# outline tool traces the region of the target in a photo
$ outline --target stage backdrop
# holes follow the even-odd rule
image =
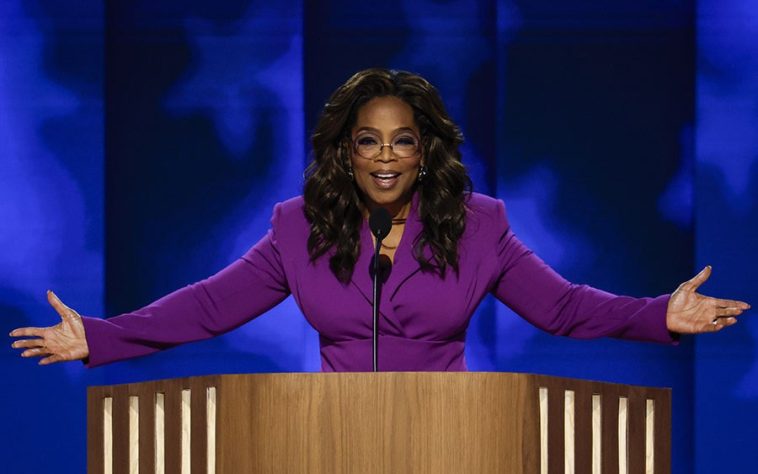
[[[758,301],[753,268],[757,213],[752,185],[758,148],[755,138],[756,56],[749,38],[756,33],[756,7],[740,2],[689,2],[485,1],[392,1],[381,4],[346,1],[160,1],[110,2],[9,0],[0,5],[0,301],[5,328],[54,324],[56,315],[44,302],[44,289],[51,288],[82,314],[108,316],[138,308],[173,290],[212,274],[239,257],[265,233],[274,203],[299,194],[309,151],[307,138],[329,93],[355,71],[372,65],[417,71],[435,83],[467,138],[462,152],[477,190],[504,199],[515,232],[545,260],[570,280],[634,296],[666,294],[708,262],[715,266],[713,281],[703,291]],[[755,450],[737,445],[758,421],[755,339],[758,326],[748,319],[724,334],[684,339],[677,348],[609,340],[577,341],[541,334],[495,300],[486,299],[471,324],[466,355],[471,370],[524,371],[638,384],[670,386],[674,389],[674,473],[713,472],[726,461],[734,472],[756,464]],[[45,472],[84,472],[85,385],[215,373],[319,370],[318,340],[290,298],[269,313],[222,337],[89,371],[76,364],[39,368],[7,348],[0,355],[8,386],[3,392],[2,470]]]
[[[47,305],[45,289],[55,289],[83,312],[103,315],[104,265],[104,108],[102,92],[104,81],[104,10],[99,2],[43,2],[12,0],[0,2],[0,316],[5,334],[19,325],[50,325],[60,321]],[[102,373],[85,370],[79,362],[46,369],[20,358],[6,337],[0,356],[1,387],[0,392],[0,472],[85,473],[85,386],[102,382]]]

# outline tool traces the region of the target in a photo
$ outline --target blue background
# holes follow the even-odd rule
[[[5,0],[0,3],[0,316],[3,328],[55,324],[56,314],[46,305],[45,290],[51,288],[82,314],[104,316],[138,308],[174,289],[212,274],[246,251],[266,232],[273,203],[299,194],[308,153],[308,135],[328,94],[356,70],[375,65],[417,71],[436,85],[467,139],[462,151],[477,190],[504,199],[516,234],[571,281],[635,296],[666,294],[706,264],[714,264],[714,275],[702,292],[757,302],[756,274],[758,143],[758,5],[748,0],[655,1],[391,1],[380,4],[349,1],[146,1],[121,2]],[[736,327],[718,334],[683,339],[678,348],[607,340],[577,341],[541,334],[494,300],[484,300],[468,334],[467,359],[471,370],[524,371],[674,388],[673,472],[743,472],[758,464],[751,436],[758,421],[758,326],[748,314]],[[268,314],[222,337],[90,371],[75,363],[39,368],[6,346],[0,353],[3,375],[0,471],[85,472],[85,386],[210,373],[319,370],[318,340],[290,298]]]

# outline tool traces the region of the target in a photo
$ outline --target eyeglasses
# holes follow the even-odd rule
[[[365,159],[374,159],[382,153],[384,147],[389,147],[397,158],[411,158],[417,154],[419,145],[419,141],[415,136],[408,134],[403,134],[394,138],[391,143],[382,143],[376,136],[369,134],[361,135],[353,140],[354,151],[361,157]]]

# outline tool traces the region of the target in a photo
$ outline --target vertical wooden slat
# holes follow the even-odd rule
[[[625,394],[619,398],[618,433],[619,444],[618,442],[619,464],[619,474],[629,474],[629,448],[629,434],[628,430],[629,422],[629,413],[628,409],[629,403],[629,399],[628,394]]]
[[[192,431],[191,420],[192,422],[191,401],[192,391],[188,388],[183,387],[181,391],[181,472],[183,474],[190,474],[191,470],[191,463],[192,455],[191,451]]]
[[[638,389],[631,388],[629,396],[628,414],[629,426],[629,474],[645,474],[645,419],[646,399],[643,392]]]
[[[124,385],[120,385],[113,388],[113,412],[112,416],[113,424],[113,474],[128,474],[129,460],[129,422],[128,387]]]
[[[173,380],[171,381],[166,381],[164,405],[165,427],[165,474],[181,474],[181,381]]]
[[[576,437],[575,426],[575,390],[565,389],[564,392],[564,474],[575,474],[575,441]]]
[[[103,474],[103,399],[105,395],[105,388],[97,387],[88,388],[87,397],[87,429],[88,435],[87,440],[87,466],[88,474]]]
[[[655,474],[661,473],[666,474],[671,473],[671,392],[668,390],[665,391],[661,390],[655,395],[656,411],[655,438]]]
[[[585,384],[579,384],[576,388],[575,395],[575,472],[580,473],[587,473],[591,472],[592,464],[592,392],[589,385]]]
[[[146,382],[141,384],[134,384],[130,385],[130,392],[135,395],[139,396],[140,403],[139,424],[139,446],[140,454],[139,463],[140,473],[154,474],[155,470],[155,438],[154,434],[155,414],[154,392],[155,384]]]
[[[103,474],[113,474],[113,468],[114,464],[113,455],[113,396],[112,391],[109,395],[103,398],[103,438],[101,441],[101,448],[103,452]]]
[[[216,467],[218,473],[225,473],[225,468],[228,464],[227,458],[229,457],[223,449],[231,444],[230,436],[232,431],[223,427],[230,425],[226,421],[234,401],[234,395],[231,391],[230,377],[220,377],[216,389],[216,421],[217,425],[216,436]],[[335,460],[336,458],[336,451],[333,447],[331,452],[335,452]],[[334,446],[333,441],[329,446]],[[245,413],[244,409],[240,410]]]
[[[602,406],[602,472],[605,474],[618,474],[618,410],[619,398],[618,390],[613,386],[608,386],[603,389]]]
[[[191,470],[192,474],[206,474],[207,470],[207,410],[206,412],[207,399],[206,384],[204,379],[195,378],[190,381],[191,395],[191,413],[192,411],[191,426],[192,433],[191,442],[191,450],[192,454],[191,465]]]
[[[540,474],[548,474],[548,460],[550,454],[548,448],[549,415],[548,412],[548,388],[544,387],[538,387],[538,398],[540,433],[539,439],[540,443]]]
[[[654,431],[655,421],[655,400],[646,397],[645,433],[645,474],[654,474],[654,462],[655,456],[654,447],[655,435]]]
[[[564,472],[564,401],[564,392],[560,386],[554,384],[548,387],[548,415],[549,419],[548,430],[548,474],[563,474]]]
[[[216,457],[217,435],[217,392],[216,383],[214,379],[213,386],[208,387],[207,392],[207,404],[206,408],[207,426],[207,474],[216,474]]]
[[[140,456],[139,447],[139,412],[140,408],[139,403],[139,397],[130,393],[128,394],[129,415],[129,474],[139,474],[139,460]]]
[[[602,403],[603,395],[593,393],[591,398],[592,400],[592,468],[591,470],[592,474],[602,474],[602,421],[603,417],[602,408]]]
[[[165,454],[165,448],[166,444],[165,439],[165,384],[163,384],[156,390],[154,407],[155,415],[154,433],[155,441],[154,445],[155,455],[155,474],[165,474],[166,465]]]

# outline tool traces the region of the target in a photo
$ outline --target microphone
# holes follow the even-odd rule
[[[372,355],[373,365],[373,371],[378,373],[378,307],[379,303],[378,299],[379,291],[379,255],[382,241],[390,232],[392,225],[391,217],[388,211],[382,207],[378,207],[371,212],[369,219],[369,227],[376,240],[373,264],[373,305],[372,303],[373,317]]]
[[[392,226],[392,220],[388,211],[385,208],[379,207],[372,211],[369,217],[369,226],[378,243],[386,237],[390,231]]]

